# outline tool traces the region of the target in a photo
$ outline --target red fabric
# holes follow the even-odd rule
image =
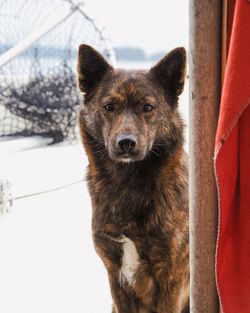
[[[235,10],[232,33],[225,75],[218,126],[216,137],[215,156],[215,169],[217,180],[219,203],[219,229],[216,261],[217,283],[221,306],[222,313],[250,313],[250,104],[250,2],[246,0],[236,0]]]

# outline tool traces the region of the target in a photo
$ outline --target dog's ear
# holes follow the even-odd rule
[[[113,69],[111,65],[105,60],[103,56],[94,49],[87,45],[83,44],[79,46],[78,55],[78,63],[77,67],[78,77],[78,85],[80,90],[86,94],[92,91],[98,84],[102,79],[107,72]]]
[[[182,92],[184,87],[184,83],[186,74],[186,52],[184,47],[174,49],[170,52],[158,62],[155,66],[150,69],[150,73],[154,76],[166,91],[170,97],[177,98]]]

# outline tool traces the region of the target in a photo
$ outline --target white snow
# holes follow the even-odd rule
[[[91,232],[91,205],[85,181],[70,187],[54,192],[28,198],[17,200],[11,212],[0,216],[0,312],[7,313],[72,313],[102,313],[111,311],[111,298],[105,268],[93,248]],[[0,152],[0,178],[6,178],[11,181],[14,196],[21,196],[25,194],[47,190],[62,185],[69,184],[83,178],[87,162],[83,149],[80,145],[74,146],[65,146],[55,145],[18,152],[4,156]]]

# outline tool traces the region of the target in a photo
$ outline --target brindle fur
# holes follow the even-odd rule
[[[81,45],[79,49],[78,64],[78,82],[80,90],[85,94],[80,115],[80,124],[82,140],[89,160],[89,167],[87,176],[93,208],[93,237],[96,250],[104,263],[108,273],[112,296],[114,313],[189,313],[189,251],[188,228],[188,186],[187,159],[183,149],[183,123],[178,111],[178,97],[183,89],[185,73],[186,56],[184,48],[177,48],[167,55],[149,71],[126,71],[113,69],[98,52],[86,45]],[[134,277],[135,281],[132,285],[120,280],[120,269],[122,264],[123,245],[120,239],[122,235],[127,237],[134,242],[140,258],[140,264]],[[138,150],[131,163],[123,163],[115,152],[116,138],[120,133],[134,133],[138,139]],[[143,112],[142,107],[146,102],[155,106],[151,112]],[[113,103],[115,108],[114,112],[106,112],[103,107],[108,103]]]

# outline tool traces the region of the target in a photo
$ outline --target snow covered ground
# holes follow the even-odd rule
[[[81,313],[99,313],[110,312],[111,302],[106,274],[103,266],[93,248],[91,234],[91,207],[85,181],[64,189],[15,201],[12,211],[0,217],[0,312],[5,313]],[[63,146],[43,147],[19,152],[9,156],[7,161],[1,162],[0,170],[1,176],[11,181],[13,194],[17,197],[54,188],[75,182],[83,179],[87,161],[81,145],[61,147]]]
[[[14,141],[0,142],[0,179],[8,179],[12,184],[12,192],[15,197],[31,194],[78,182],[72,186],[52,192],[16,200],[12,210],[8,213],[0,216],[0,313],[106,313],[111,312],[111,300],[106,272],[99,258],[94,251],[91,235],[91,205],[85,181],[80,182],[84,177],[87,161],[86,156],[80,144],[69,146],[62,145],[46,146],[44,140],[28,138]],[[186,86],[184,94],[181,99],[180,106],[186,121],[188,120],[188,86]]]

